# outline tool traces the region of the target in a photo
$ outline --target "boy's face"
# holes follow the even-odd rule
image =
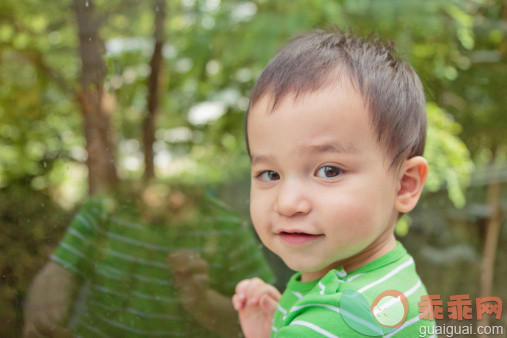
[[[394,205],[398,185],[395,170],[388,170],[389,162],[377,142],[374,131],[369,123],[369,114],[360,94],[345,85],[340,88],[332,87],[302,96],[295,103],[291,96],[285,99],[271,112],[271,102],[264,98],[252,107],[249,114],[248,129],[252,176],[251,187],[251,215],[255,228],[264,244],[283,259],[291,269],[303,272],[303,276],[318,278],[337,265],[347,266],[350,260],[361,265],[361,253],[381,250],[386,245],[395,246],[393,231],[397,215]]]

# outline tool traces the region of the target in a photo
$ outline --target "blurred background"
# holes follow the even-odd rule
[[[507,70],[507,1],[497,0],[332,0],[256,0],[248,1],[214,0],[76,0],[72,1],[4,0],[0,2],[0,336],[20,336],[23,323],[23,304],[29,284],[47,260],[85,196],[104,190],[156,182],[169,186],[177,184],[180,191],[212,188],[217,194],[248,218],[249,162],[244,143],[243,117],[248,105],[249,92],[263,68],[290,36],[312,29],[336,26],[364,35],[374,33],[396,41],[401,56],[413,65],[425,86],[429,124],[426,156],[431,166],[428,183],[418,208],[398,223],[396,233],[416,260],[418,270],[430,293],[440,295],[445,304],[450,295],[467,294],[471,297],[497,296],[507,302],[507,230],[504,217],[507,206],[507,118],[505,108]],[[269,256],[281,285],[291,272]],[[445,318],[442,323],[470,326],[471,321],[453,322]],[[506,309],[501,320],[490,322],[506,327]]]

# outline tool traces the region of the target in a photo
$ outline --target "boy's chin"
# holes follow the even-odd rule
[[[317,275],[322,274],[324,275],[333,268],[332,265],[323,265],[317,266],[314,264],[305,264],[305,262],[300,262],[302,261],[296,262],[289,262],[285,261],[285,263],[290,269],[294,271],[301,272],[302,274],[311,275]]]

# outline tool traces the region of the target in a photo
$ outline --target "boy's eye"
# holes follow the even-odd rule
[[[342,170],[336,167],[332,166],[323,166],[317,171],[316,176],[326,178],[330,178],[335,177],[341,174],[342,172]]]
[[[259,178],[264,181],[270,181],[279,180],[280,178],[279,174],[274,171],[268,170],[266,171],[264,171],[258,175]]]

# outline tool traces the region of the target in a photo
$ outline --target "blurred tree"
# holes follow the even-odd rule
[[[148,84],[147,106],[148,110],[144,123],[143,136],[144,162],[145,166],[144,171],[144,176],[147,181],[155,178],[153,144],[155,139],[156,119],[158,111],[162,60],[162,50],[164,43],[164,23],[166,15],[166,0],[156,0],[154,6],[155,25],[154,30],[154,50],[150,62],[150,74]]]
[[[79,120],[70,97],[77,93],[82,111],[93,108],[100,113],[101,129],[86,127],[101,136],[89,142],[88,162],[104,170],[97,180],[114,181],[115,153],[118,149],[117,171],[122,179],[139,177],[143,169],[138,159],[144,157],[146,176],[151,177],[151,157],[166,154],[174,160],[190,156],[193,161],[217,164],[208,171],[196,171],[194,175],[223,180],[230,176],[230,160],[237,161],[239,155],[244,154],[242,128],[249,90],[265,64],[287,38],[299,32],[330,25],[347,26],[362,33],[374,31],[398,41],[400,50],[415,66],[428,90],[428,98],[441,104],[440,87],[449,87],[460,45],[458,37],[465,41],[466,34],[457,32],[458,21],[449,16],[456,4],[434,0],[421,2],[387,1],[338,1],[334,2],[300,1],[239,2],[230,0],[216,1],[170,1],[173,15],[161,21],[162,11],[154,12],[147,3],[111,1],[75,1],[77,11],[95,11],[93,29],[83,30],[81,41],[72,36],[72,23],[63,6],[48,7],[40,5],[35,15],[23,5],[8,1],[1,6],[12,6],[16,21],[45,22],[37,31],[15,32],[11,24],[2,26],[0,38],[4,37],[2,55],[9,60],[18,55],[23,57],[16,60],[25,73],[39,73],[41,78],[35,87],[32,78],[21,92],[39,93],[36,97],[53,98],[65,113],[56,112],[50,103],[34,109],[40,113],[31,120],[40,124],[46,119],[53,121],[64,117],[73,116],[55,123],[57,137],[53,139],[54,157],[83,161],[83,137],[78,130]],[[44,171],[41,162],[51,128],[36,128],[43,143],[34,151],[32,129],[21,124],[30,108],[11,104],[13,95],[4,95],[5,105],[11,107],[12,114],[1,114],[2,122],[19,116],[19,121],[8,122],[2,137],[10,139],[0,160],[8,175],[22,175],[30,165],[39,186],[54,185],[45,178],[50,168]],[[435,146],[429,157],[433,169],[430,187],[435,190],[445,183],[455,188],[449,190],[451,199],[458,205],[463,205],[463,189],[471,165],[465,151],[459,150],[463,158],[447,157],[459,143],[457,126],[451,133],[444,128],[438,142],[449,143]],[[161,57],[162,63],[171,63],[172,67],[166,67],[163,76],[172,80],[160,88],[160,95],[146,84],[160,77],[149,64]],[[161,24],[165,22],[164,33],[170,32],[171,41],[155,48],[150,60],[151,41],[149,31],[153,29],[153,22],[159,22],[158,37],[162,34]],[[90,71],[91,64],[83,62],[82,84],[78,85],[79,61],[73,53],[78,40],[84,61],[92,58],[99,64]],[[6,92],[15,90],[19,78],[4,68]],[[16,165],[18,150],[29,148],[33,153],[23,166]],[[100,60],[103,52],[99,38],[99,28],[105,42],[107,68]],[[158,109],[163,112],[152,132],[143,132],[155,121],[153,117]],[[117,146],[113,145],[113,131],[106,132],[110,114],[112,126],[116,132]],[[104,152],[103,156],[95,156],[93,142]],[[450,116],[440,108],[435,114],[445,119]],[[40,40],[37,44],[20,43],[23,39]],[[442,149],[447,149],[445,154],[437,155]],[[61,15],[45,15],[52,11]],[[91,122],[91,114],[83,114]],[[73,129],[65,126],[72,121]],[[141,152],[139,143],[146,144]]]
[[[503,217],[501,198],[502,194],[500,175],[501,170],[506,167],[507,153],[507,140],[505,136],[507,128],[507,122],[503,100],[505,93],[507,74],[507,44],[504,37],[506,29],[501,27],[507,22],[507,1],[477,1],[467,3],[464,9],[468,16],[466,21],[473,38],[471,48],[462,53],[462,69],[457,75],[456,82],[451,88],[446,88],[442,96],[442,104],[447,105],[457,120],[463,127],[463,138],[468,147],[472,152],[474,159],[478,166],[487,168],[486,197],[484,202],[487,211],[487,215],[482,233],[482,257],[479,288],[478,293],[480,297],[492,296],[496,256]],[[484,317],[480,325],[488,326],[489,317]]]
[[[74,4],[78,25],[79,47],[82,65],[81,74],[81,85],[77,92],[78,101],[80,105],[83,118],[86,141],[89,192],[93,194],[108,187],[114,186],[117,182],[115,151],[116,147],[110,125],[110,117],[112,110],[111,104],[107,102],[108,95],[103,86],[104,79],[107,73],[107,67],[103,58],[105,51],[105,46],[99,34],[100,23],[97,18],[94,9],[94,2],[90,0],[75,0]]]

